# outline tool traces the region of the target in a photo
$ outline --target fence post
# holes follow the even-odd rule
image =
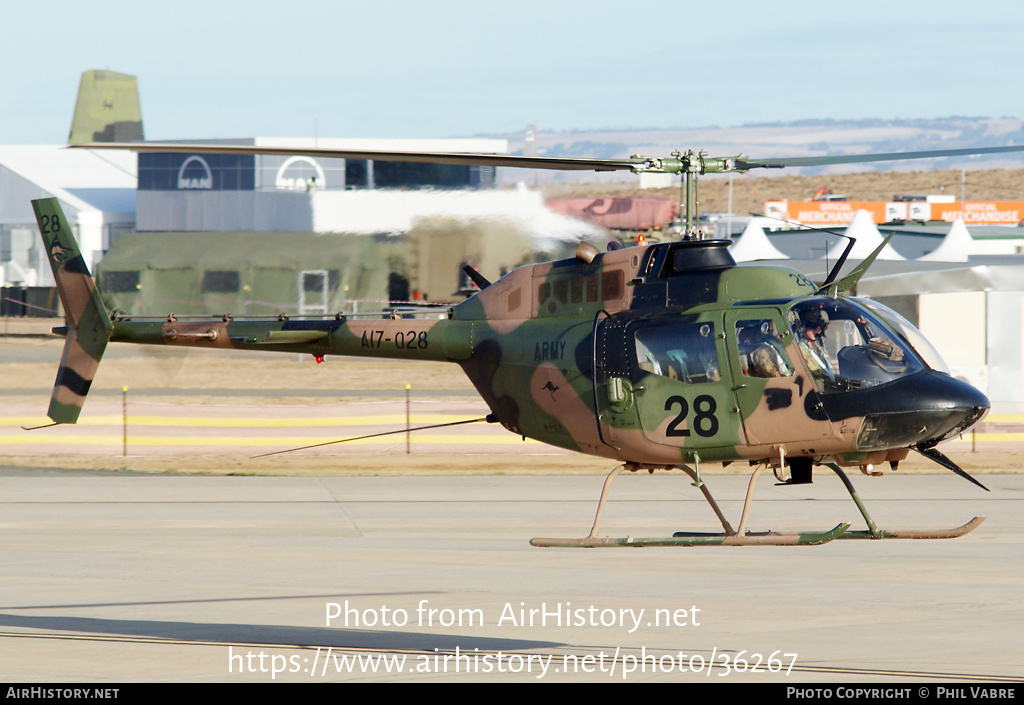
[[[122,386],[122,416],[123,438],[123,457],[127,457],[127,396],[128,386]]]

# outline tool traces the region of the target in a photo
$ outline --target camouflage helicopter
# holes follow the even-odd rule
[[[939,355],[911,323],[883,305],[847,295],[885,244],[841,279],[845,254],[820,287],[795,269],[774,265],[737,266],[727,248],[730,240],[705,239],[696,228],[696,178],[703,173],[1023,150],[1013,147],[838,157],[752,160],[744,156],[714,159],[693,151],[664,158],[633,157],[617,160],[463,154],[281,149],[282,153],[364,159],[547,168],[679,173],[684,176],[686,226],[681,240],[627,248],[612,242],[607,252],[582,242],[572,259],[522,266],[493,282],[467,268],[480,291],[448,309],[447,319],[431,320],[374,315],[280,316],[275,318],[139,316],[106,310],[56,198],[32,201],[67,317],[66,343],[48,413],[54,424],[75,423],[107,342],[250,350],[442,361],[459,364],[490,408],[489,420],[520,436],[619,462],[606,479],[590,534],[583,539],[533,539],[537,546],[595,546],[821,544],[835,539],[950,538],[966,534],[984,521],[981,517],[950,530],[883,530],[874,523],[842,468],[857,467],[869,474],[886,461],[893,470],[913,450],[983,487],[934,447],[976,424],[991,406],[984,394],[950,376]],[[680,470],[694,481],[724,527],[720,534],[681,532],[665,538],[608,538],[599,536],[600,520],[612,481],[622,471]],[[837,473],[862,515],[868,529],[855,532],[847,522],[825,532],[751,532],[746,529],[757,479],[769,467],[783,484],[810,483],[815,465]],[[702,479],[701,464],[744,462],[753,468],[739,525],[732,527]],[[268,153],[266,147],[104,142],[78,148],[201,153]]]

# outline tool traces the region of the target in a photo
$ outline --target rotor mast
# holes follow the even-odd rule
[[[681,209],[685,214],[685,225],[682,237],[686,240],[702,240],[705,234],[697,227],[699,217],[698,206],[698,177],[703,174],[742,171],[737,165],[747,159],[747,155],[738,155],[734,157],[709,158],[707,152],[690,150],[682,154],[676,149],[668,158],[647,158],[637,154],[630,158],[639,162],[633,169],[634,173],[655,173],[682,174],[680,202]]]

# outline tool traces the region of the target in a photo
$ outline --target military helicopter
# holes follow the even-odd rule
[[[972,387],[951,377],[940,356],[912,324],[883,305],[847,295],[886,243],[841,279],[844,254],[820,287],[795,269],[774,265],[737,266],[727,248],[731,241],[707,239],[696,228],[697,176],[712,172],[948,156],[1024,150],[1018,147],[789,159],[710,158],[702,152],[611,160],[471,154],[272,149],[238,146],[103,142],[77,148],[200,153],[281,153],[361,159],[549,168],[674,173],[684,175],[685,228],[681,241],[630,247],[612,243],[607,252],[582,242],[572,259],[522,266],[493,282],[467,267],[480,291],[448,309],[447,319],[431,320],[374,315],[280,316],[275,318],[139,316],[107,311],[56,198],[32,201],[68,324],[54,331],[67,337],[48,413],[55,424],[76,422],[107,342],[231,349],[443,361],[460,365],[490,408],[489,420],[520,436],[619,462],[605,480],[591,533],[582,539],[532,539],[536,546],[773,545],[821,544],[835,539],[948,538],[964,535],[984,521],[981,516],[950,530],[883,530],[874,523],[842,467],[857,467],[869,474],[886,461],[893,470],[913,450],[983,487],[934,447],[975,425],[989,411],[989,399]],[[663,538],[607,538],[599,535],[600,520],[612,482],[619,473],[678,469],[693,479],[723,526],[721,534],[682,532]],[[756,482],[767,467],[785,484],[810,483],[814,466],[824,466],[839,475],[868,527],[858,532],[844,522],[825,532],[749,532],[747,528]],[[701,476],[701,464],[745,462],[753,468],[739,525],[732,527]]]

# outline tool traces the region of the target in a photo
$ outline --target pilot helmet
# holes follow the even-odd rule
[[[805,312],[802,317],[802,321],[804,328],[819,328],[823,334],[829,325],[829,318],[826,312],[820,309],[814,308]]]

